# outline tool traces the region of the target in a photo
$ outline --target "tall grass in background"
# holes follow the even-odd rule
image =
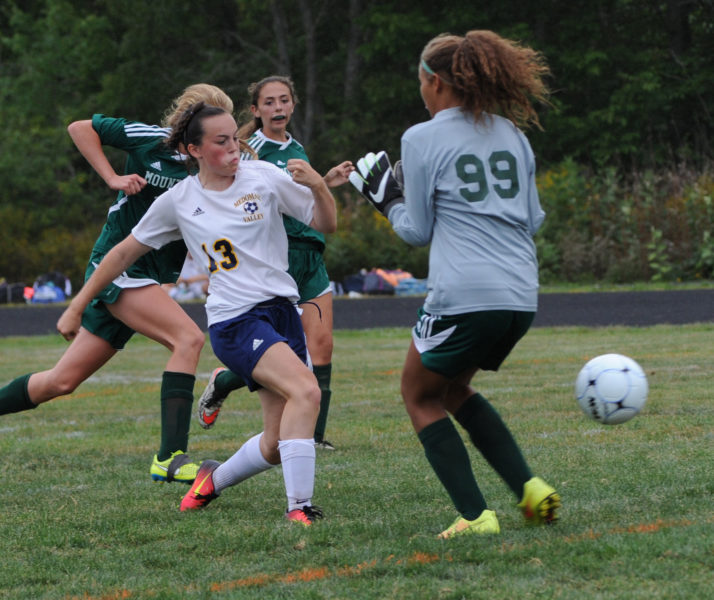
[[[0,473],[2,477],[0,598],[41,600],[188,599],[510,599],[514,598],[697,599],[710,597],[714,564],[712,449],[711,355],[714,324],[680,326],[534,329],[524,338],[499,372],[478,374],[473,382],[505,417],[536,473],[553,483],[563,496],[562,522],[551,528],[526,528],[511,493],[467,442],[478,481],[502,525],[497,537],[436,540],[436,534],[453,521],[455,510],[427,463],[398,396],[400,373],[409,337],[407,328],[336,332],[332,405],[327,434],[338,450],[318,453],[315,502],[323,507],[327,518],[308,530],[282,519],[285,503],[281,471],[275,468],[226,491],[205,510],[183,515],[177,508],[187,486],[151,483],[147,470],[159,438],[159,387],[167,351],[140,337],[70,398],[58,399],[31,412],[0,417]],[[612,350],[632,356],[643,366],[649,379],[650,397],[642,413],[624,425],[605,427],[584,417],[573,398],[573,380],[586,359]],[[207,432],[193,424],[190,445],[192,457],[224,460],[261,427],[257,398],[243,391],[230,396],[215,427]],[[25,371],[51,366],[66,346],[59,336],[0,339],[0,384]],[[208,348],[202,355],[196,388],[201,391],[216,361]]]
[[[671,282],[714,279],[714,168],[697,172],[684,168],[634,173],[625,177],[612,168],[595,173],[569,159],[551,168],[539,172],[537,183],[543,207],[547,214],[544,225],[536,236],[543,283],[599,283]],[[413,273],[415,277],[426,277],[429,248],[412,248],[400,240],[383,217],[364,202],[342,192],[339,196],[339,230],[329,237],[325,258],[332,278],[337,282],[362,268],[401,268]]]
[[[538,181],[541,202],[547,214],[543,228],[536,237],[541,267],[541,278],[545,283],[602,281],[612,283],[644,281],[675,281],[709,279],[714,276],[714,238],[711,233],[714,220],[714,178],[712,172],[696,173],[683,168],[662,173],[647,171],[623,178],[610,168],[594,177],[573,161],[566,161],[556,167],[539,174]]]

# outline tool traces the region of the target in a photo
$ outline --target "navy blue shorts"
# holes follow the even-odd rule
[[[209,334],[212,347],[216,356],[227,368],[244,379],[251,392],[263,387],[252,379],[252,373],[257,363],[268,348],[278,342],[286,342],[299,358],[307,364],[307,353],[305,336],[299,314],[295,306],[285,298],[276,298],[257,305],[247,312],[232,319],[214,324],[209,327]]]

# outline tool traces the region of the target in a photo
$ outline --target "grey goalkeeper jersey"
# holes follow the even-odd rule
[[[527,137],[507,119],[491,114],[477,124],[458,107],[439,111],[430,121],[413,126],[404,133],[401,143],[401,157],[405,180],[405,203],[396,205],[389,211],[389,219],[396,233],[409,244],[419,246],[430,244],[428,290],[424,309],[431,314],[448,315],[487,310],[537,311],[538,267],[533,236],[542,223],[545,215],[540,205],[535,182],[535,159]]]

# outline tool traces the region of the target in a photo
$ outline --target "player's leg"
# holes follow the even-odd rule
[[[105,340],[82,328],[57,363],[50,369],[18,377],[0,389],[0,415],[34,408],[38,405],[57,397],[72,393],[78,386],[106,363],[117,351]]]
[[[321,403],[314,433],[316,447],[334,451],[334,446],[325,439],[325,433],[331,398],[330,384],[331,380],[333,341],[333,305],[329,279],[321,248],[309,242],[297,242],[291,238],[288,259],[289,266],[288,271],[298,285],[299,297],[299,304],[302,310],[301,318],[313,370],[321,390]]]
[[[545,523],[550,524],[557,520],[557,510],[560,506],[560,499],[556,490],[537,477],[533,476],[518,444],[494,407],[480,394],[475,392],[466,382],[450,383],[449,392],[450,399],[445,401],[445,405],[455,409],[452,414],[468,433],[474,445],[520,500],[519,505],[527,521],[534,524]],[[462,398],[467,396],[463,402],[453,402],[454,397]]]
[[[256,382],[285,399],[285,405],[282,412],[279,431],[280,439],[313,439],[314,425],[319,409],[320,391],[313,373],[292,350],[287,343],[281,342],[272,345],[266,350],[256,365],[252,375]]]
[[[333,349],[333,295],[329,291],[300,305],[303,311],[301,318],[307,341],[308,351],[312,361],[314,373],[321,391],[320,409],[317,420],[314,435],[316,447],[324,449],[334,449],[333,445],[324,438],[332,393],[330,387],[332,366],[331,361]]]
[[[557,519],[556,510],[559,504],[555,490],[546,484],[541,486],[539,478],[534,478],[530,468],[511,432],[498,413],[485,397],[475,391],[470,385],[474,369],[467,369],[451,381],[444,399],[444,406],[466,430],[475,446],[493,468],[507,484],[519,500],[529,504],[535,503],[539,508],[528,520],[538,522],[541,514],[544,521],[552,522]],[[471,351],[483,368],[490,370],[497,370],[516,344],[527,331],[533,319],[532,313],[510,311],[490,311],[471,315],[464,326],[472,331],[471,337],[478,346]],[[529,509],[524,509],[524,513],[534,512]]]
[[[215,423],[225,400],[231,392],[246,386],[244,379],[224,367],[217,367],[212,373],[204,390],[199,398],[197,415],[200,425],[205,429],[211,428]]]
[[[264,427],[263,431],[253,436],[241,446],[237,452],[217,468],[213,478],[217,494],[227,487],[235,485],[254,475],[270,468],[280,463],[280,455],[278,449],[280,420],[285,403],[284,399],[266,390],[259,390],[258,395],[260,399],[263,417]]]
[[[441,404],[466,429],[475,445],[518,496],[521,492],[525,482],[532,476],[514,439],[497,413],[487,401],[471,387],[470,383],[478,367],[496,371],[520,337],[526,332],[532,318],[516,322],[513,311],[484,311],[452,317],[442,317],[431,326],[438,331],[451,330],[448,338],[426,351],[421,357],[427,365],[448,377]]]
[[[167,347],[171,354],[166,366],[167,371],[194,374],[205,339],[205,335],[198,326],[177,303],[173,300],[156,284],[135,288],[127,288],[122,291],[116,302],[106,306],[112,315],[134,330]]]
[[[520,498],[523,491],[523,486],[533,475],[516,441],[496,410],[487,399],[462,382],[453,382],[449,388],[449,397],[445,404],[456,420],[467,432],[474,445],[515,494]],[[455,395],[461,401],[453,402]]]
[[[149,285],[144,287],[123,289],[116,302],[107,306],[111,313],[130,328],[162,344],[170,350],[171,354],[162,377],[161,394],[161,445],[152,463],[151,474],[155,481],[182,481],[188,483],[194,480],[198,466],[190,461],[186,455],[190,425],[196,369],[205,338],[204,334],[196,324],[169,295],[157,285]]]
[[[203,461],[193,485],[182,501],[180,507],[182,511],[202,508],[219,496],[222,491],[243,481],[280,463],[280,456],[278,446],[280,421],[285,400],[273,393],[263,390],[259,392],[263,414],[264,431],[253,436],[242,445],[235,454],[223,463],[211,460]]]
[[[248,312],[229,320],[212,325],[210,329],[211,342],[215,354],[227,367],[244,378],[250,390],[259,390],[264,412],[264,434],[258,445],[264,458],[272,463],[276,446],[282,463],[290,512],[300,509],[302,518],[293,519],[308,524],[318,517],[318,511],[310,509],[314,480],[315,454],[313,432],[319,407],[320,391],[313,373],[306,365],[307,353],[304,334],[298,314],[293,305],[282,299],[275,299],[256,306]],[[295,508],[302,501],[302,509]]]
[[[206,386],[200,396],[198,401],[197,416],[199,423],[204,429],[208,429],[214,426],[217,420],[225,400],[231,392],[246,386],[247,384],[244,378],[230,370],[224,367],[217,367],[213,371]]]
[[[487,511],[487,505],[475,479],[468,454],[461,438],[448,415],[442,401],[449,382],[445,377],[424,367],[413,340],[409,348],[402,375],[401,391],[405,407],[424,450],[427,459],[461,516],[449,529],[441,534],[446,538],[454,534],[445,535],[452,528],[459,529],[454,533],[465,533],[464,529],[470,528],[472,533],[494,533],[498,524],[492,511]],[[479,520],[486,510],[485,524]]]
[[[276,425],[279,436],[278,449],[281,461],[288,504],[286,515],[288,519],[308,525],[322,516],[321,510],[312,506],[315,472],[315,451],[313,435],[317,415],[319,411],[320,391],[313,373],[286,343],[280,342],[269,347],[257,363],[251,376],[265,388],[260,391],[261,401],[283,403],[281,414],[274,410],[268,415],[269,421],[265,423],[265,431],[275,431]]]

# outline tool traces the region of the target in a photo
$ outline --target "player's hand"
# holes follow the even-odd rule
[[[370,152],[356,162],[356,168],[349,176],[349,180],[352,184],[378,211],[387,216],[390,208],[395,204],[404,202],[403,192],[397,180],[394,176],[393,170],[386,152],[381,151],[376,154]]]
[[[393,174],[396,181],[403,194],[404,186],[404,177],[402,164],[402,160],[397,160],[393,167]]]
[[[345,161],[330,169],[324,177],[325,183],[331,188],[340,186],[348,182],[350,173],[354,171],[355,168],[351,161]]]
[[[118,191],[122,191],[128,196],[133,195],[138,193],[146,186],[147,182],[144,178],[137,174],[121,175],[116,175],[107,181],[107,185],[113,190]]]
[[[306,161],[302,159],[289,159],[287,163],[287,169],[290,173],[294,181],[312,189],[324,184],[322,176]]]
[[[57,330],[66,340],[70,341],[75,338],[81,325],[81,320],[82,312],[74,309],[71,304],[61,315],[57,323]]]

